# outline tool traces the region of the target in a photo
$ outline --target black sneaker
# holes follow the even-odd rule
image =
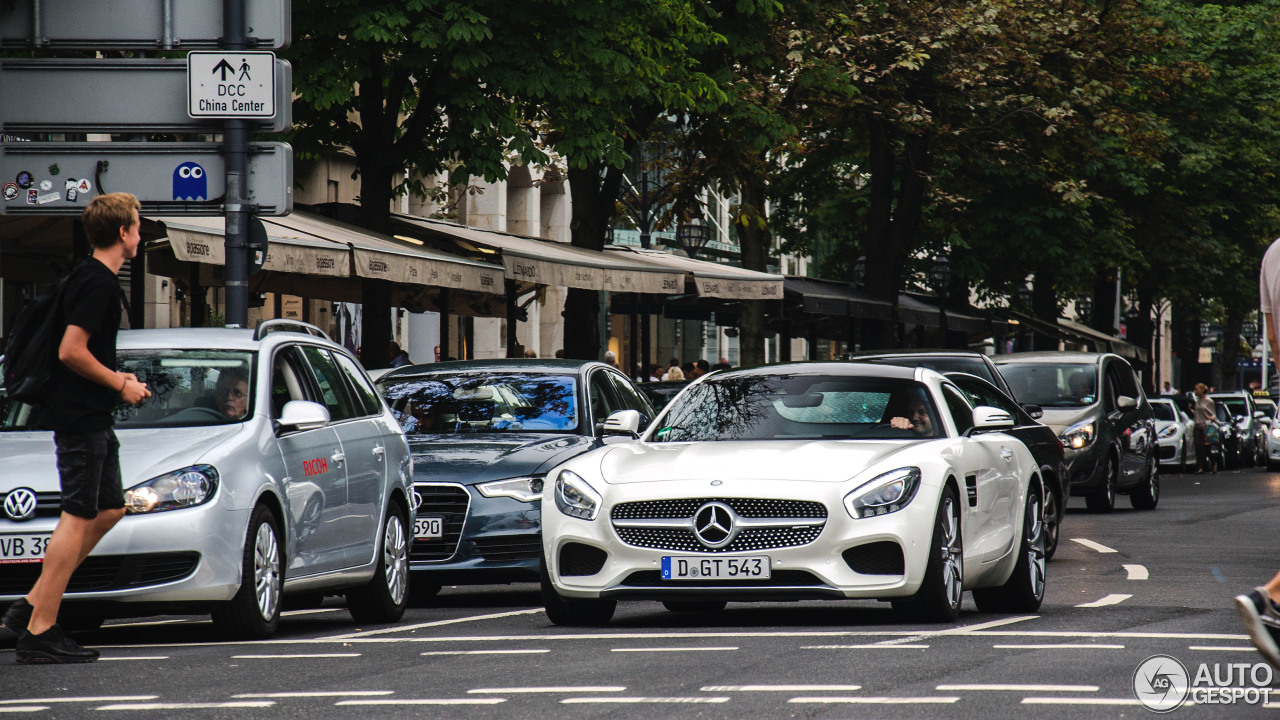
[[[33,606],[24,598],[20,598],[11,605],[0,620],[0,624],[19,635],[26,630],[33,612]]]
[[[1252,643],[1264,658],[1275,668],[1280,669],[1280,610],[1270,598],[1266,588],[1258,587],[1246,594],[1239,595],[1235,599],[1236,610],[1244,623]]]
[[[16,659],[18,663],[31,664],[84,663],[96,661],[100,655],[99,651],[83,647],[63,633],[59,626],[55,625],[48,630],[38,635],[33,635],[28,631],[24,631],[18,639],[16,647]]]

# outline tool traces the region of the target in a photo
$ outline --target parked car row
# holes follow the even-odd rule
[[[717,372],[691,382],[638,384],[604,363],[534,359],[431,363],[381,372],[375,384],[350,353],[305,323],[269,321],[255,330],[153,330],[120,332],[120,364],[148,384],[154,395],[144,405],[116,410],[129,514],[71,579],[64,623],[95,628],[105,617],[152,614],[157,608],[209,613],[228,636],[265,637],[274,632],[283,602],[314,604],[328,595],[343,594],[356,621],[394,622],[412,596],[432,595],[444,585],[540,581],[549,618],[565,625],[606,623],[619,599],[661,599],[670,610],[713,609],[733,600],[820,598],[882,598],[924,620],[954,620],[964,590],[986,611],[1031,612],[1038,608],[1070,494],[1083,494],[1092,510],[1110,511],[1119,492],[1137,508],[1154,508],[1159,500],[1158,452],[1164,433],[1127,362],[1111,354],[1051,353],[986,357],[977,353],[882,353],[838,363],[799,363]],[[0,401],[0,452],[10,463],[0,482],[0,603],[18,598],[38,575],[42,549],[60,513],[51,435],[37,428],[32,407]]]

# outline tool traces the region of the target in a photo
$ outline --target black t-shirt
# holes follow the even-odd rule
[[[66,286],[59,321],[65,334],[66,325],[75,325],[89,332],[88,349],[97,360],[109,369],[116,370],[116,340],[122,313],[117,275],[96,259],[90,258],[85,265],[74,271]],[[117,390],[91,381],[75,373],[58,361],[53,374],[51,392],[42,407],[42,424],[58,432],[81,433],[107,429],[113,425],[112,413],[117,397]]]

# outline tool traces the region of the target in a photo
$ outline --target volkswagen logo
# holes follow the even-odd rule
[[[735,525],[736,513],[728,506],[719,502],[709,502],[700,507],[693,517],[693,530],[695,535],[704,546],[714,549],[726,546],[736,537],[738,529]]]
[[[19,488],[10,492],[5,499],[4,504],[5,514],[14,521],[25,521],[34,517],[37,504],[37,498],[35,492],[27,488]]]

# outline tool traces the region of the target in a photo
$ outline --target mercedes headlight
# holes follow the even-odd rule
[[[218,486],[219,476],[217,470],[210,465],[196,465],[155,477],[128,489],[125,493],[125,504],[128,514],[139,514],[165,511],[201,505],[211,500]]]
[[[482,496],[490,498],[509,497],[524,502],[533,502],[541,500],[544,481],[542,477],[521,477],[490,482],[477,485],[477,489]]]
[[[554,493],[555,503],[561,512],[572,517],[588,520],[594,520],[598,513],[602,502],[600,494],[578,475],[568,470],[562,470],[557,477]]]
[[[1177,431],[1177,426],[1171,425],[1166,427],[1160,431],[1158,437],[1164,439],[1174,437]]]
[[[845,507],[853,518],[863,518],[887,514],[899,510],[912,500],[920,485],[922,473],[918,467],[904,467],[880,475],[849,493],[844,499]]]
[[[1096,437],[1096,429],[1093,421],[1085,421],[1074,425],[1065,430],[1061,437],[1064,445],[1069,449],[1077,450],[1088,446]]]

